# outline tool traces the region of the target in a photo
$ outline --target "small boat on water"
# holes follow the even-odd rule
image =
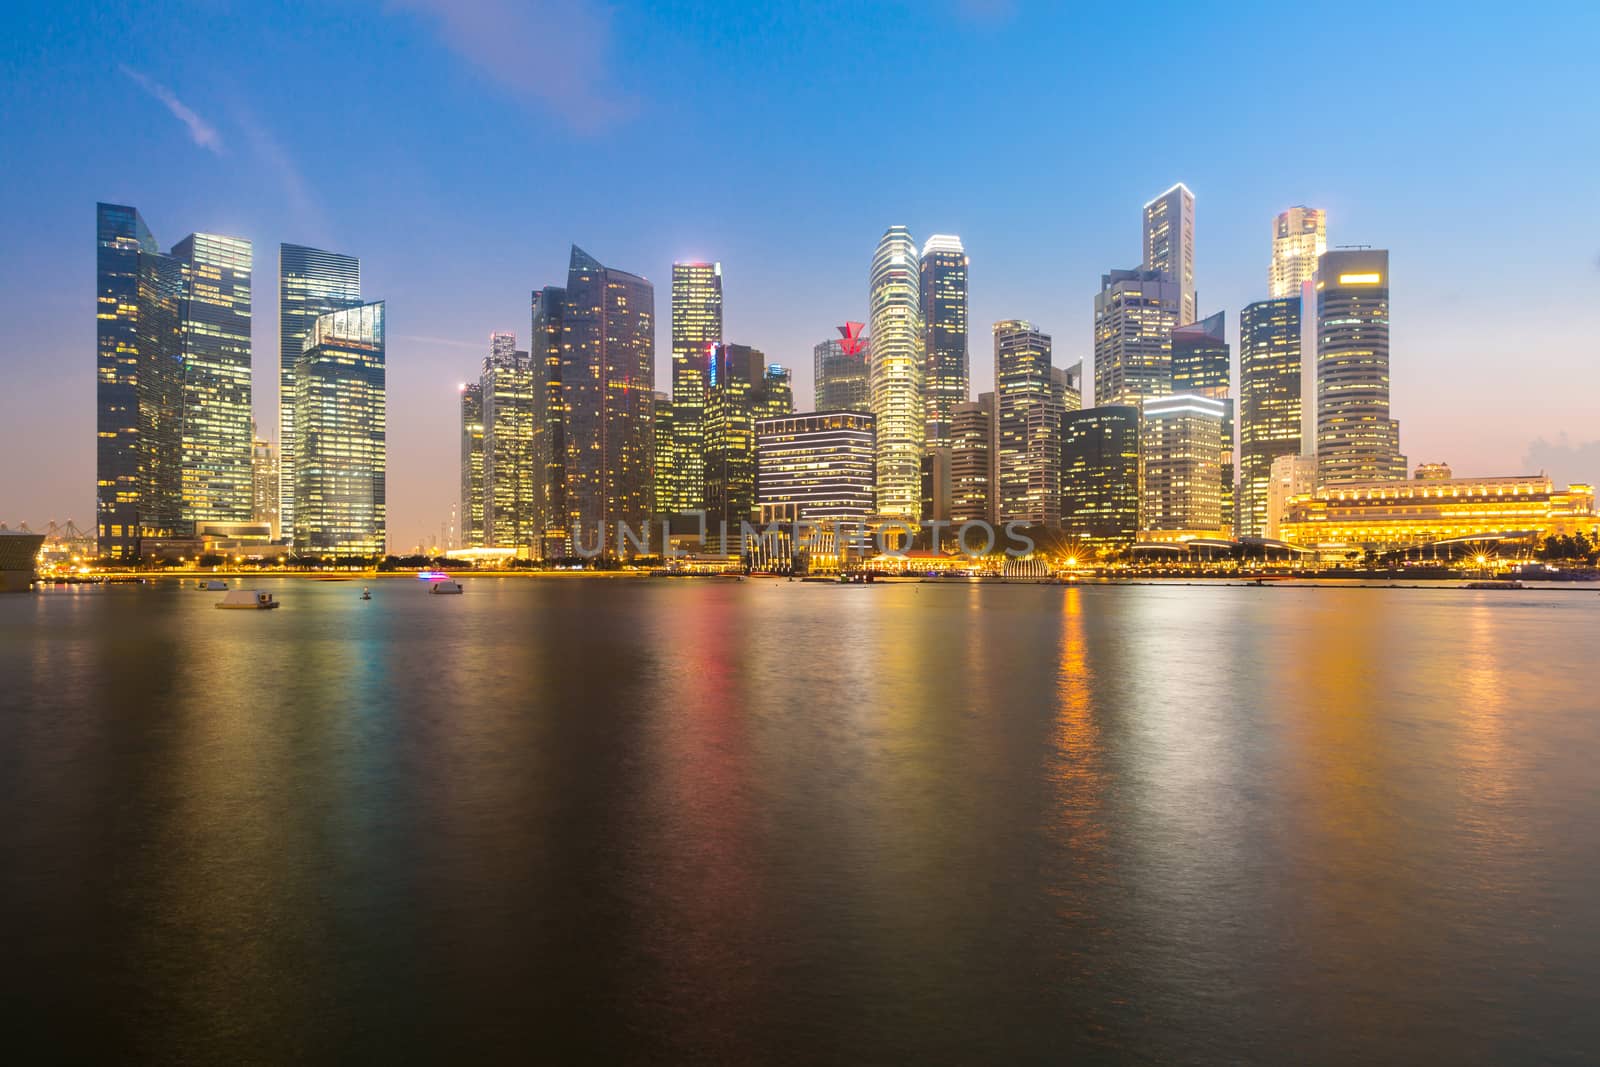
[[[280,608],[280,602],[276,601],[272,594],[267,592],[246,590],[234,590],[229,592],[214,606],[220,609],[238,609],[261,610]]]
[[[1468,582],[1463,588],[1475,590],[1518,590],[1526,588],[1522,581],[1514,579],[1497,580],[1482,580]]]
[[[198,584],[198,588],[204,591],[225,591],[229,588],[225,581],[212,579],[214,580],[201,580]]]
[[[365,601],[370,601],[372,598],[370,588],[364,588],[361,599]]]
[[[429,593],[436,595],[464,594],[464,587],[457,581],[446,579],[441,579],[430,582]]]

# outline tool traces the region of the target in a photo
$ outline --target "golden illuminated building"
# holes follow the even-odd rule
[[[1326,251],[1326,212],[1322,209],[1294,206],[1278,214],[1274,220],[1271,264],[1269,270],[1269,295],[1272,300],[1300,297],[1303,283],[1312,280],[1317,271],[1318,258]]]

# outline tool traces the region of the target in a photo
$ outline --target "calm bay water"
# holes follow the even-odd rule
[[[1203,1062],[1594,1062],[1600,1040],[1600,595],[1547,591],[910,585],[843,587],[781,582],[469,579],[465,597],[430,597],[411,579],[371,584],[260,580],[285,603],[279,612],[216,612],[217,594],[167,587],[65,590],[0,598],[0,911],[9,1058],[88,1061],[1057,1062],[1078,1058]]]

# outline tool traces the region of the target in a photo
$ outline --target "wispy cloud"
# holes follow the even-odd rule
[[[149,94],[164,105],[174,116],[186,125],[194,142],[218,155],[225,154],[223,142],[216,128],[185,104],[166,86],[125,65],[120,65],[121,71]]]
[[[258,160],[264,172],[272,176],[281,190],[288,219],[295,226],[296,240],[313,242],[327,239],[328,231],[327,218],[315,193],[292,155],[264,124],[256,118],[253,110],[241,104],[230,109],[230,116],[243,133],[251,154]]]
[[[534,100],[578,130],[594,132],[628,116],[635,104],[611,83],[612,10],[606,5],[584,0],[391,0],[390,9],[415,12],[436,25],[442,43],[499,85],[517,95]]]

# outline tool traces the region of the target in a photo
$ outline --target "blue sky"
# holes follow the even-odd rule
[[[1103,270],[1137,265],[1141,204],[1178,179],[1197,193],[1197,271],[1201,313],[1225,309],[1232,337],[1242,305],[1264,296],[1271,216],[1295,202],[1328,208],[1331,242],[1391,249],[1394,407],[1412,461],[1447,459],[1462,473],[1516,473],[1542,464],[1561,479],[1600,479],[1600,134],[1594,5],[1399,4],[1382,7],[1144,4],[1129,8],[997,0],[765,5],[715,2],[599,5],[572,0],[397,0],[387,3],[24,4],[10,7],[0,53],[0,177],[13,249],[0,271],[0,520],[93,519],[93,203],[101,199],[137,205],[164,246],[200,229],[255,241],[256,412],[263,429],[275,429],[276,246],[286,240],[360,255],[366,293],[389,304],[391,543],[405,547],[439,526],[456,494],[455,384],[474,375],[491,330],[526,332],[529,289],[562,281],[569,243],[657,282],[659,376],[665,385],[670,262],[709,257],[724,262],[727,335],[795,368],[801,401],[810,396],[810,346],[847,318],[863,318],[870,251],[887,224],[962,235],[971,256],[974,391],[991,387],[990,322],[1028,317],[1053,334],[1058,365],[1089,357],[1091,300]]]

